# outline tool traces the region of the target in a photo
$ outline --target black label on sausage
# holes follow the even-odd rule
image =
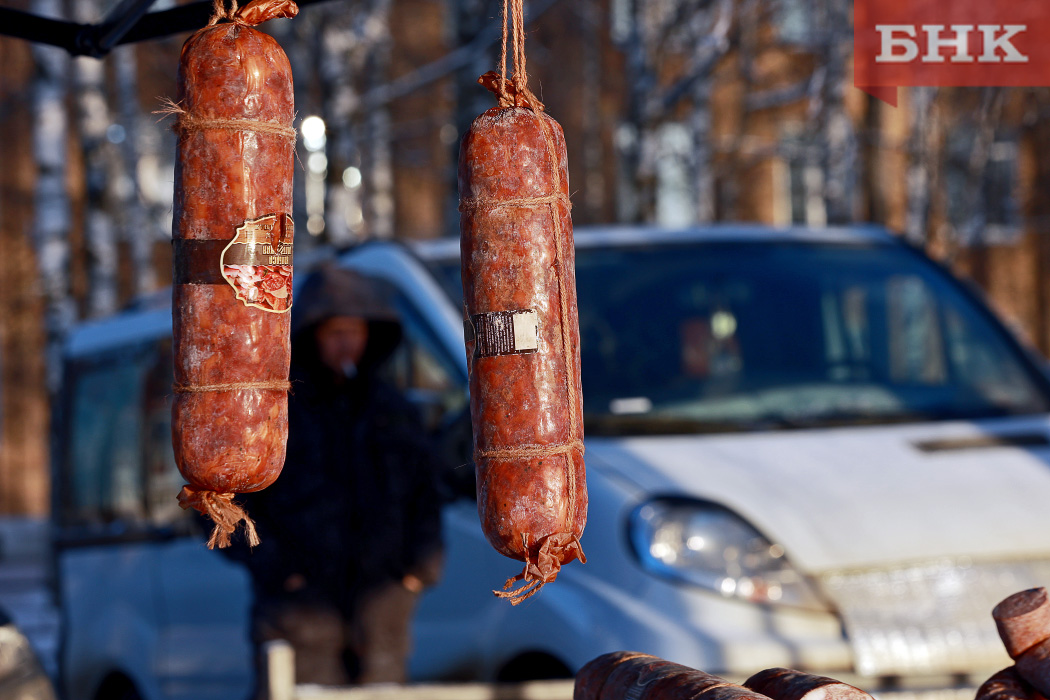
[[[226,284],[219,268],[215,264],[216,258],[221,256],[222,252],[228,244],[229,240],[201,239],[173,239],[173,280],[175,284],[217,285]]]
[[[524,310],[491,312],[472,315],[465,329],[467,343],[474,341],[474,357],[481,357],[533,353],[538,350],[538,314],[534,309]]]

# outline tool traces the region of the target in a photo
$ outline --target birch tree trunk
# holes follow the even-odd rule
[[[478,51],[470,61],[453,73],[454,106],[453,123],[456,129],[457,138],[449,145],[452,150],[452,163],[458,163],[460,139],[467,131],[475,118],[493,105],[491,94],[477,83],[477,78],[489,70],[498,69],[496,51]],[[470,46],[490,24],[501,21],[501,4],[496,0],[447,0],[447,13],[451,21],[451,34],[456,46]],[[458,232],[460,216],[457,171],[452,167],[449,172],[449,195],[444,208],[444,231]]]
[[[153,247],[157,237],[149,222],[137,176],[141,127],[144,116],[138,100],[138,76],[135,47],[131,46],[117,48],[111,55],[114,65],[119,123],[123,130],[119,143],[120,153],[118,180],[115,185],[123,239],[128,247],[131,272],[131,293],[134,298],[152,292],[157,286],[157,277],[153,261]]]
[[[316,10],[303,12],[293,21],[270,22],[268,27],[285,51],[295,77],[293,88],[298,122],[322,111],[315,97],[317,65],[315,60],[318,17],[322,14]],[[293,183],[293,219],[295,223],[294,243],[296,254],[305,254],[321,242],[317,236],[310,235],[307,228],[306,189],[306,178],[298,167]],[[308,156],[300,137],[296,142],[298,162],[305,163]]]
[[[352,15],[359,10],[334,5],[325,8],[318,31],[320,36],[319,76],[324,97],[322,108],[327,132],[327,172],[325,198],[325,238],[336,247],[348,245],[356,240],[360,232],[362,213],[359,197],[360,189],[343,186],[342,174],[348,167],[360,167],[360,157],[353,135],[352,116],[360,97],[354,81],[358,71],[352,61],[352,53],[359,48],[360,37],[355,32]]]
[[[46,308],[45,315],[47,386],[52,395],[58,390],[61,375],[61,349],[64,338],[76,319],[76,307],[71,295],[69,234],[71,226],[70,202],[66,188],[68,133],[67,115],[65,102],[70,61],[63,50],[34,43],[31,49],[35,67],[32,95],[33,112],[36,117],[33,139],[33,149],[37,167],[35,218],[32,235]],[[61,2],[57,0],[34,0],[30,10],[41,16],[62,17]]]
[[[694,101],[691,122],[693,149],[692,165],[694,174],[695,192],[695,221],[699,224],[711,223],[716,220],[715,191],[715,175],[713,170],[712,123],[711,100],[711,83],[707,80],[699,82],[694,92]]]
[[[826,218],[829,224],[845,224],[854,220],[855,214],[858,151],[856,136],[852,121],[846,110],[845,93],[848,85],[846,71],[851,53],[853,39],[850,20],[850,3],[846,0],[827,0],[827,29],[829,37],[824,56],[823,66],[826,71],[821,127],[824,138],[824,155],[823,160]]]
[[[980,105],[974,124],[975,137],[967,165],[963,200],[964,212],[963,222],[957,234],[958,242],[980,248],[987,244],[985,232],[988,218],[987,203],[983,190],[985,176],[1001,115],[1004,99],[1004,94],[1002,88],[981,88]]]
[[[369,237],[379,239],[392,239],[395,233],[394,184],[392,149],[391,119],[388,104],[373,106],[363,117],[365,138],[363,139],[362,168],[364,180],[363,218]],[[367,31],[368,50],[364,73],[367,91],[388,82],[392,41],[389,24],[391,0],[377,0],[372,10]]]
[[[638,222],[651,220],[655,211],[655,174],[652,168],[655,160],[656,139],[649,121],[651,93],[657,84],[648,57],[647,38],[649,34],[644,2],[640,0],[620,0],[630,21],[623,38],[622,48],[625,54],[628,91],[626,120],[618,126],[615,142],[619,155],[617,190],[617,219],[622,222]]]
[[[711,101],[712,73],[730,47],[730,36],[736,4],[733,0],[617,0],[619,43],[625,55],[628,90],[627,119],[618,130],[616,141],[621,165],[618,182],[618,218],[622,221],[652,221],[660,216],[676,220],[684,217],[704,222],[715,219]],[[676,136],[682,125],[672,124],[677,107],[685,100],[690,106],[684,132],[689,135],[684,141]],[[669,84],[665,76],[667,64],[684,66]],[[693,186],[683,185],[679,170],[687,171]],[[658,204],[675,201],[671,209]]]
[[[602,120],[602,45],[603,13],[595,0],[577,0],[574,7],[580,20],[580,29],[582,49],[582,58],[580,70],[580,99],[583,104],[581,129],[582,135],[582,151],[584,180],[581,200],[583,205],[582,220],[604,221],[605,193],[606,184],[603,165]]]
[[[730,48],[729,34],[733,18],[734,3],[730,0],[720,0],[706,12],[711,18],[699,17],[695,40],[697,48],[692,62],[693,68],[685,79],[695,81],[692,93],[692,112],[690,122],[693,148],[691,162],[693,172],[695,207],[695,222],[699,224],[712,223],[716,218],[716,183],[715,179],[712,125],[712,104],[713,72],[717,64]]]
[[[914,87],[909,90],[910,108],[910,117],[909,162],[906,175],[908,196],[905,225],[905,235],[907,240],[916,246],[925,247],[927,239],[931,201],[930,181],[931,175],[932,154],[929,125],[933,100],[936,93],[935,88],[925,87]]]
[[[356,199],[357,191],[343,187],[339,177],[346,168],[360,166],[354,143],[351,118],[359,97],[353,81],[355,73],[350,64],[351,51],[356,41],[348,10],[343,6],[323,7],[323,15],[317,29],[319,36],[318,74],[320,78],[322,98],[322,111],[327,139],[325,155],[328,159],[328,174],[325,178],[324,205],[324,236],[336,247],[348,246],[356,239],[360,205]]]
[[[320,71],[324,104],[324,119],[329,131],[327,149],[326,238],[337,246],[346,245],[358,239],[366,230],[372,235],[390,236],[393,232],[393,181],[390,145],[389,117],[385,107],[372,107],[366,115],[360,114],[362,84],[372,86],[385,82],[390,48],[389,16],[391,0],[369,0],[350,7],[340,6],[327,10],[328,17],[321,26],[321,48]],[[351,184],[343,180],[348,168],[358,168],[358,175]]]
[[[111,122],[105,87],[105,65],[101,60],[88,57],[79,57],[73,60],[75,99],[84,164],[85,188],[84,238],[87,255],[88,284],[86,313],[90,318],[114,312],[118,304],[118,287],[117,282],[118,250],[111,195],[113,149],[107,139],[107,130]],[[101,15],[96,0],[80,0],[74,4],[74,20],[83,23],[96,23]]]

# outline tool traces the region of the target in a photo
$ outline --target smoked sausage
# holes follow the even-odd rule
[[[585,477],[578,321],[566,151],[562,129],[528,90],[504,84],[502,104],[477,117],[462,140],[459,164],[462,283],[479,515],[488,541],[503,555],[525,562],[524,572],[510,579],[497,594],[517,604],[556,578],[561,566],[577,559],[586,561],[579,541],[586,523],[587,499]],[[499,95],[500,76],[489,72],[478,81]]]
[[[178,70],[178,101],[171,106],[178,136],[174,209],[173,332],[175,376],[172,428],[175,459],[187,483],[178,497],[183,508],[194,507],[216,521],[208,547],[229,545],[229,536],[243,519],[250,543],[258,542],[250,519],[232,500],[233,494],[260,490],[275,481],[284,463],[287,434],[287,397],[290,354],[289,327],[291,299],[292,191],[295,140],[292,77],[288,59],[275,40],[251,26],[276,17],[294,17],[299,8],[290,0],[256,0],[235,11],[225,12],[218,1],[211,23],[191,36],[183,46]]]

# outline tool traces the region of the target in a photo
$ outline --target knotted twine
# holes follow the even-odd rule
[[[459,211],[466,212],[481,208],[548,206],[554,226],[556,267],[559,271],[565,269],[565,259],[559,203],[571,209],[569,198],[562,190],[561,167],[555,140],[543,112],[544,106],[528,88],[524,47],[525,39],[523,0],[504,0],[500,74],[491,71],[479,77],[478,82],[497,95],[499,108],[526,108],[532,111],[543,133],[549,163],[553,177],[553,190],[550,194],[526,198],[496,199],[484,197],[462,198]],[[564,275],[559,273],[558,279],[561,332],[566,376],[565,385],[569,409],[569,440],[561,444],[529,445],[475,451],[475,460],[490,459],[534,458],[559,455],[565,459],[569,502],[567,511],[569,522],[574,524],[577,514],[576,479],[573,455],[585,453],[583,443],[577,437],[579,427],[574,356],[570,333],[570,310],[566,302],[569,292]],[[585,564],[586,559],[577,535],[572,532],[558,532],[545,537],[539,546],[534,558],[530,553],[528,532],[522,535],[525,564],[522,572],[506,581],[502,589],[492,593],[516,605],[522,603],[556,578],[561,566],[560,553],[575,549],[577,558]],[[513,75],[507,80],[508,38],[512,49]]]
[[[174,115],[176,118],[173,129],[180,137],[201,131],[212,130],[245,131],[278,136],[293,142],[297,139],[297,133],[294,127],[260,120],[242,119],[232,119],[205,117],[188,112],[178,104],[166,98],[162,102],[162,107],[153,113],[164,115]]]
[[[173,128],[180,137],[201,131],[212,130],[247,131],[256,133],[280,136],[294,143],[298,134],[293,126],[259,120],[214,118],[188,112],[178,104],[169,99],[164,99],[160,110],[154,111],[155,114],[174,115],[176,119]],[[255,0],[239,9],[237,0],[231,0],[228,10],[222,0],[213,0],[213,12],[205,28],[213,27],[221,21],[225,20],[244,27],[251,27],[265,21],[279,17],[292,18],[298,14],[298,6],[291,0]]]
[[[207,26],[212,26],[224,19],[235,22],[238,22],[237,12],[238,8],[238,4],[237,0],[230,0],[230,6],[228,10],[224,7],[225,3],[221,0],[213,0],[213,13],[210,18]]]
[[[236,530],[239,523],[243,522],[246,538],[250,547],[257,546],[260,542],[254,522],[247,514],[241,506],[233,502],[234,493],[219,493],[205,489],[199,489],[191,485],[184,485],[178,496],[179,506],[184,509],[194,508],[203,514],[209,516],[215,524],[207,544],[208,549],[229,547],[231,540],[231,536]]]

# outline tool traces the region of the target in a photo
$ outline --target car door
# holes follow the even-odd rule
[[[54,488],[55,545],[60,609],[63,617],[60,665],[68,698],[92,698],[106,678],[115,675],[131,680],[148,695],[159,619],[154,586],[155,557],[148,539],[138,449],[143,427],[138,407],[151,349],[141,344],[68,361],[61,415],[63,422]]]
[[[204,546],[211,524],[194,511],[183,511],[175,498],[185,482],[175,465],[171,437],[171,386],[173,382],[170,342],[159,344],[158,358],[151,370],[143,405],[143,466],[148,510],[154,532],[164,534],[152,541],[158,608],[158,635],[155,674],[164,699],[247,698],[251,692],[254,669],[250,632],[251,582],[245,567]]]
[[[166,337],[136,340],[68,361],[62,402],[55,485],[55,547],[59,594],[63,617],[61,667],[65,690],[71,700],[94,698],[118,685],[148,699],[247,697],[250,688],[251,656],[247,627],[250,590],[243,570],[204,547],[205,535],[194,516],[179,509],[176,498],[182,483],[172,456],[170,429],[171,343]]]

